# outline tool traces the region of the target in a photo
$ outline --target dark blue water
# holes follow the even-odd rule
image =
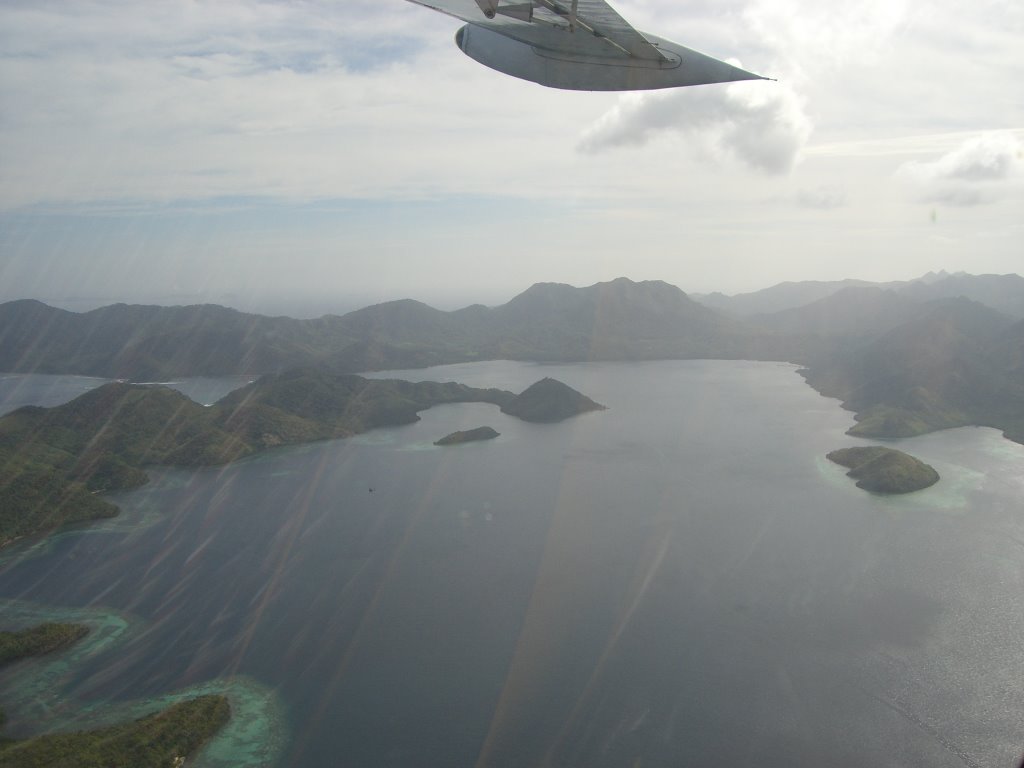
[[[407,372],[405,376],[520,389],[545,375],[555,376],[610,407],[555,425],[528,425],[485,405],[442,406],[423,413],[420,423],[351,439],[282,450],[223,468],[194,472],[154,470],[149,487],[114,497],[137,526],[107,530],[100,526],[57,538],[48,551],[10,557],[0,573],[0,596],[46,605],[103,608],[134,618],[140,627],[115,648],[88,658],[65,683],[69,702],[142,699],[214,678],[243,675],[276,690],[287,711],[288,745],[278,764],[294,766],[905,766],[1009,765],[1024,744],[1024,449],[985,429],[954,430],[899,443],[937,468],[944,479],[931,489],[897,499],[868,495],[822,458],[828,450],[859,442],[844,435],[851,416],[807,387],[789,365],[692,361],[564,366],[489,363]],[[484,425],[502,433],[497,440],[443,448],[431,444],[451,431]],[[30,727],[12,711],[13,729]]]

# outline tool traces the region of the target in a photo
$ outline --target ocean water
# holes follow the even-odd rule
[[[114,711],[136,711],[192,690],[225,689],[245,715],[238,730],[199,757],[198,765],[245,765],[448,767],[459,766],[1010,766],[1024,747],[1024,449],[989,429],[959,429],[894,443],[939,469],[940,484],[908,496],[883,498],[860,490],[823,456],[834,448],[866,443],[844,435],[852,416],[806,386],[790,365],[741,362],[685,361],[551,366],[498,362],[379,374],[384,377],[444,380],[519,390],[543,376],[557,377],[610,408],[552,425],[526,424],[481,403],[445,406],[423,411],[421,422],[342,440],[278,450],[225,467],[193,472],[158,468],[145,488],[115,496],[122,518],[69,530],[42,542],[24,541],[0,553],[0,620],[23,624],[41,616],[79,616],[94,622],[102,641],[76,655],[29,662],[0,675],[0,701],[8,707],[11,733],[85,724]],[[440,448],[431,443],[451,431],[485,425],[502,433],[493,441]]]

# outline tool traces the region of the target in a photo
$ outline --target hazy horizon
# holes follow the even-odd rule
[[[535,284],[557,281],[537,280],[507,295],[494,295],[486,297],[442,295],[436,294],[432,297],[416,295],[296,295],[274,294],[242,296],[236,293],[154,294],[141,293],[134,296],[0,296],[0,303],[25,299],[38,300],[50,306],[74,312],[84,312],[118,303],[141,305],[166,306],[186,306],[202,304],[214,304],[253,314],[310,319],[330,314],[340,315],[373,305],[409,299],[421,302],[439,310],[452,311],[477,304],[493,307],[506,303]],[[952,274],[937,271],[917,275],[906,280],[895,280],[886,282],[911,282],[935,276],[952,276]],[[756,293],[785,283],[818,282],[819,281],[785,281],[749,291],[724,295],[737,296],[746,293]],[[689,296],[704,296],[717,291],[692,291],[681,285],[675,285]],[[863,280],[857,276],[837,280]],[[594,284],[570,286],[583,289]],[[959,272],[953,274],[960,275],[973,273]]]
[[[312,302],[338,295],[362,303],[412,296],[438,306],[504,301],[538,280],[584,286],[618,277],[664,280],[693,293],[743,293],[792,280],[908,280],[932,270],[1002,273],[1020,270],[1024,224],[1024,102],[1007,97],[1019,90],[1024,5],[991,0],[972,5],[940,0],[922,9],[904,0],[850,4],[804,0],[725,0],[715,3],[621,0],[614,7],[639,28],[779,79],[629,94],[561,92],[500,75],[469,60],[452,42],[459,22],[402,0],[291,3],[232,0],[208,4],[176,0],[144,5],[98,0],[85,4],[6,3],[0,6],[0,103],[0,284],[7,296],[113,298],[238,295],[240,303],[279,295]]]

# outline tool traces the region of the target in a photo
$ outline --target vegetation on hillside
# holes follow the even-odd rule
[[[937,301],[919,316],[840,354],[821,359],[802,372],[809,383],[825,395],[840,398],[846,407],[857,412],[857,423],[848,433],[865,437],[907,437],[945,428],[972,425],[1000,428],[1008,438],[1024,443],[1024,369],[1021,364],[1021,352],[1024,348],[1024,323],[1013,323],[1007,317],[967,299]]]
[[[117,509],[96,494],[136,487],[146,482],[146,465],[200,466],[222,464],[276,446],[349,436],[377,427],[415,422],[419,411],[438,404],[461,402],[491,403],[529,420],[560,418],[601,407],[562,384],[546,378],[518,397],[504,390],[472,388],[461,384],[370,379],[309,369],[302,369],[265,377],[230,394],[212,407],[202,407],[178,392],[164,387],[110,382],[56,408],[25,407],[0,419],[0,544],[34,532],[52,529],[68,522],[113,516]]]
[[[855,479],[857,487],[871,492],[889,494],[899,494],[913,492],[933,485],[940,479],[938,473],[932,467],[901,451],[879,446],[867,446],[834,450],[827,455],[828,459],[849,469],[848,476]]]
[[[530,386],[520,394],[501,407],[503,412],[531,422],[556,422],[586,412],[596,410],[604,410],[605,406],[599,404],[563,383],[551,378],[545,378]]]

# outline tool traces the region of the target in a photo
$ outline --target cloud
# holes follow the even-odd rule
[[[925,182],[956,180],[973,182],[1005,180],[1021,167],[1024,156],[1024,148],[1015,136],[1009,132],[993,132],[970,138],[957,148],[934,161],[906,163],[900,172]]]
[[[497,142],[518,148],[517,157],[536,144],[535,135],[552,132],[551,120],[573,121],[564,111],[524,108],[515,98],[537,104],[547,96],[480,67],[460,53],[453,42],[453,19],[399,0],[314,1],[301,3],[230,0],[208,4],[177,0],[143,6],[110,0],[76,4],[0,4],[0,57],[5,62],[0,84],[0,210],[39,205],[193,201],[245,196],[289,200],[380,198],[420,199],[451,190],[476,192],[494,188],[493,171],[479,161]],[[466,98],[493,80],[492,99]]]
[[[817,210],[831,210],[843,207],[847,204],[847,195],[844,189],[832,186],[822,186],[812,189],[800,190],[795,197],[797,204],[802,207]]]
[[[769,174],[785,174],[793,167],[812,130],[811,122],[804,112],[801,101],[792,90],[776,84],[758,83],[741,83],[723,87],[683,89],[621,97],[614,107],[603,115],[583,132],[577,148],[582,152],[592,154],[622,147],[640,147],[648,144],[660,136],[676,134],[684,137],[703,150],[705,157],[717,160],[730,158],[758,171]]]
[[[942,187],[928,190],[919,196],[918,201],[927,204],[940,204],[955,207],[972,207],[995,202],[996,197],[977,188],[949,187]]]
[[[997,202],[1019,177],[1024,166],[1024,147],[1016,136],[1009,131],[987,133],[970,137],[952,150],[934,160],[905,162],[897,171],[897,176],[914,186],[919,201],[925,203],[938,203],[959,207],[977,206]]]
[[[851,64],[863,67],[866,62],[876,58],[884,50],[906,19],[907,0],[863,0],[857,3],[823,3],[817,0],[754,0],[743,10],[744,21],[774,53],[781,76],[802,81],[825,71],[841,69]]]

